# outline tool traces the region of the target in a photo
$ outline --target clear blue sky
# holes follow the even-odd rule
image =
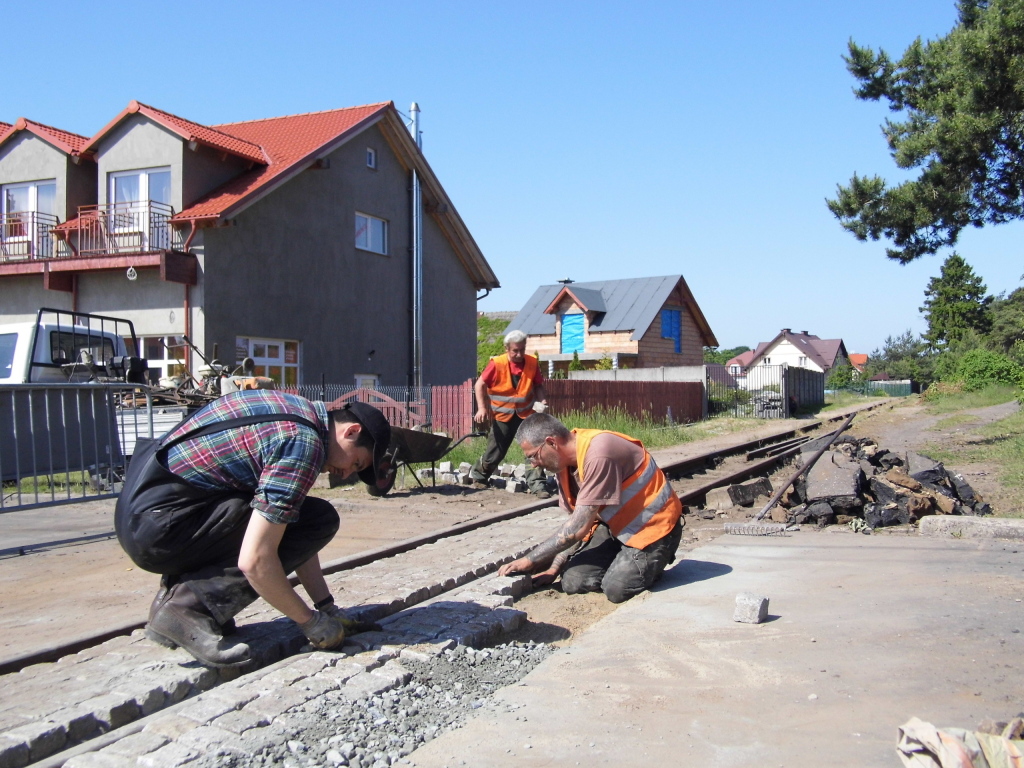
[[[884,243],[860,243],[842,230],[823,203],[854,171],[899,179],[878,128],[888,112],[883,105],[857,101],[842,59],[848,38],[898,54],[915,38],[945,35],[955,21],[954,0],[866,0],[859,2],[515,2],[282,2],[70,3],[11,3],[4,9],[5,60],[16,63],[0,97],[0,121],[24,116],[91,136],[134,98],[203,123],[227,122],[392,100],[403,113],[416,100],[423,110],[424,151],[503,285],[479,304],[483,310],[519,310],[536,287],[566,277],[581,281],[683,273],[722,346],[755,345],[787,327],[845,341],[850,352],[872,352],[888,335],[923,330],[923,291],[945,256],[925,258],[906,268],[884,258]],[[1024,224],[970,231],[957,248],[994,293],[1018,288],[1023,267],[1019,247]]]

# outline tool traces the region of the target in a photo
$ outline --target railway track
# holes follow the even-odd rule
[[[244,676],[236,670],[210,670],[198,665],[185,651],[164,649],[144,639],[141,622],[120,626],[0,662],[0,681],[6,694],[0,705],[0,766],[49,765],[100,765],[97,748],[107,752],[118,740],[162,729],[159,739],[135,739],[155,748],[136,756],[151,765],[176,765],[172,757],[186,748],[167,735],[187,704],[193,709],[186,719],[206,727],[231,713],[245,712],[250,706],[267,710],[274,685],[290,690],[292,673],[275,674],[293,665],[320,666],[314,676],[332,679],[334,688],[354,697],[378,694],[407,680],[402,658],[427,659],[454,644],[472,647],[493,643],[525,623],[526,615],[513,607],[515,599],[529,589],[529,577],[500,578],[493,574],[501,564],[524,554],[554,529],[562,517],[553,501],[540,501],[325,564],[324,569],[333,593],[359,617],[381,623],[382,631],[353,636],[342,654],[298,654],[306,642],[295,626],[260,600],[238,617],[240,637],[251,646],[256,662]],[[697,504],[710,489],[766,473],[800,449],[806,434],[827,425],[827,420],[814,422],[674,461],[661,463],[684,503]],[[297,697],[274,699],[286,712]],[[165,751],[167,759],[152,757]],[[268,710],[262,718],[277,716]]]

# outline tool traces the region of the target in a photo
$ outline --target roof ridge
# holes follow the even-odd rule
[[[370,107],[380,107],[392,104],[394,102],[390,101],[350,106],[324,110],[262,118],[258,118],[247,120],[216,124],[213,124],[218,127],[224,127],[234,125],[241,125],[245,124],[298,117],[317,115],[356,109],[364,109]]]
[[[245,143],[264,152],[263,147],[249,140],[228,133],[218,129],[215,125],[199,123],[199,122],[176,114],[160,108],[140,102],[136,100],[139,106],[152,110],[185,122],[193,124],[220,134],[227,138]]]
[[[89,140],[89,137],[65,129],[50,125],[34,120],[27,118],[21,117],[13,124],[16,125],[18,121],[23,121],[39,127],[85,140]]]

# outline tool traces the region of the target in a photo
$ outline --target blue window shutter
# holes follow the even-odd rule
[[[580,314],[563,314],[561,324],[561,353],[568,354],[584,351],[584,315]]]

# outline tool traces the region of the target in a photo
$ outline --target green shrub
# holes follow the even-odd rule
[[[1024,369],[1005,355],[984,349],[973,349],[963,355],[958,362],[953,380],[962,381],[966,391],[976,391],[989,384],[999,383],[1017,386],[1024,385]]]
[[[574,351],[572,360],[569,364],[568,369],[571,371],[580,371],[585,370],[585,367],[579,358],[578,352]]]

